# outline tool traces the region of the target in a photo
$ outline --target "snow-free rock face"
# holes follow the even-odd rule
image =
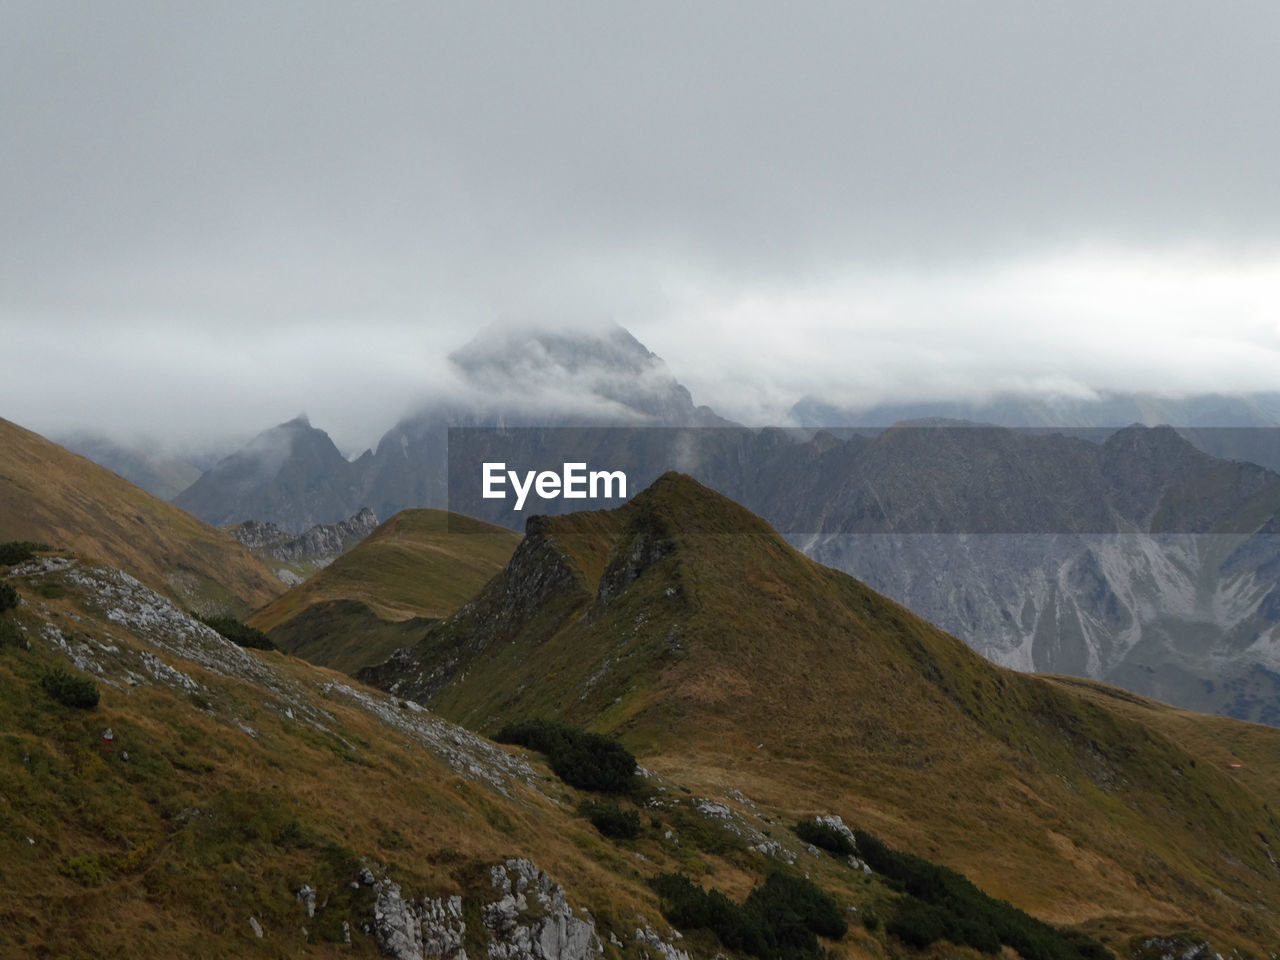
[[[316,525],[296,536],[269,522],[250,520],[229,527],[228,532],[236,539],[257,554],[287,563],[307,563],[324,566],[369,535],[378,525],[378,517],[371,509],[363,508],[354,515],[337,523]]]
[[[497,899],[480,903],[486,954],[495,960],[593,960],[604,952],[592,922],[576,916],[561,886],[528,859],[512,858],[491,868],[491,881]],[[387,878],[377,882],[367,869],[356,882],[373,887],[375,897],[373,918],[369,928],[383,953],[398,960],[426,960],[433,957],[465,960],[464,939],[467,933],[463,897],[405,899],[400,886]]]
[[[375,901],[372,931],[382,953],[400,960],[448,957],[466,960],[462,947],[466,927],[462,914],[462,897],[456,896],[416,901],[403,898],[400,885],[386,879],[374,883]]]
[[[488,947],[489,956],[498,960],[590,960],[603,954],[603,947],[595,933],[593,923],[575,916],[566,899],[564,889],[527,859],[513,858],[491,869],[491,882],[501,898],[481,908],[482,916],[491,937]]]

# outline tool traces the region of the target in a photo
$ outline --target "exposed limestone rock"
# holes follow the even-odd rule
[[[366,507],[348,519],[331,524],[315,525],[297,537],[273,523],[248,520],[226,529],[232,536],[255,553],[284,562],[308,562],[324,566],[362,540],[378,526],[378,518],[374,511]]]
[[[634,939],[635,941],[652,950],[664,960],[690,960],[689,954],[672,943],[664,940],[654,931],[650,928],[644,917],[637,917],[642,926],[636,929]],[[641,950],[647,956],[651,956],[648,952]],[[677,937],[680,935],[673,931]]]
[[[833,829],[845,837],[856,849],[856,841],[852,829],[842,822],[842,818],[838,815],[817,816],[815,820],[818,824]]]
[[[302,904],[307,913],[308,918],[313,918],[315,913],[316,903],[316,890],[308,885],[304,885],[296,894],[298,902]]]
[[[527,859],[509,859],[502,865],[491,868],[491,882],[501,895],[499,900],[482,907],[482,918],[491,935],[487,953],[495,960],[584,960],[601,956],[604,948],[595,934],[593,923],[576,917],[567,902],[563,888]]]
[[[1221,955],[1215,953],[1211,945],[1206,941],[1199,941],[1185,935],[1175,935],[1166,937],[1152,937],[1145,940],[1133,951],[1134,960],[1222,960]]]
[[[452,960],[466,960],[462,947],[465,925],[462,917],[462,899],[458,896],[436,899],[424,898],[421,902],[403,898],[400,886],[385,878],[380,882],[373,882],[375,894],[374,917],[371,931],[382,953],[400,960],[419,960],[448,957]],[[367,870],[360,875],[363,881]]]

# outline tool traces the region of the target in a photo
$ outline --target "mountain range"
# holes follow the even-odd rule
[[[1032,676],[999,668],[863,583],[802,556],[762,519],[686,475],[665,474],[620,509],[537,518],[522,537],[432,514],[393,518],[316,576],[334,575],[361,552],[372,604],[416,587],[409,604],[438,603],[441,616],[418,642],[367,673],[392,695],[279,651],[243,648],[185,612],[174,584],[157,591],[138,579],[183,545],[239,544],[103,470],[13,429],[42,462],[39,489],[19,487],[4,516],[37,515],[4,536],[46,536],[46,545],[6,544],[0,562],[8,608],[0,616],[0,953],[16,956],[371,956],[567,960],[775,956],[793,960],[1007,956],[1069,960],[1268,956],[1280,938],[1280,865],[1273,852],[1280,826],[1280,731],[1181,711],[1091,681]],[[567,766],[554,744],[504,748],[483,736],[536,716],[590,727]],[[486,537],[511,551],[466,599],[451,551]],[[86,514],[78,492],[87,487],[105,516],[150,515],[117,568],[107,561],[116,531]],[[582,773],[622,749],[640,760],[621,794],[575,784]],[[229,565],[208,568],[228,597],[251,586]],[[0,445],[0,474],[14,477],[26,456]],[[395,558],[424,557],[421,578],[395,573]],[[75,552],[54,539],[79,530]]]
[[[852,411],[808,397],[792,411],[805,430],[738,429],[694,401],[657,358],[621,328],[571,332],[496,325],[450,358],[458,389],[403,419],[370,451],[349,462],[324,432],[301,418],[271,429],[216,465],[174,501],[213,525],[266,520],[292,532],[341,520],[368,506],[384,517],[406,507],[451,507],[484,519],[518,526],[523,517],[495,513],[493,501],[449,501],[449,427],[497,425],[525,459],[556,444],[555,428],[578,427],[578,440],[600,429],[600,453],[632,457],[634,491],[672,467],[684,470],[765,517],[809,555],[861,578],[1003,665],[1103,679],[1187,707],[1280,724],[1280,601],[1270,583],[1276,553],[1275,474],[1246,464],[1280,466],[1280,395],[1172,399],[1108,393],[1089,400],[1001,396],[981,404],[915,405]],[[645,429],[644,457],[626,448]],[[605,424],[636,429],[609,437]],[[1174,422],[1176,432],[1138,426]],[[998,424],[976,429],[972,419]]]

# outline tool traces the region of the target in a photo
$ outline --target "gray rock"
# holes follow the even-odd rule
[[[255,918],[257,917],[249,916],[248,921],[257,938],[263,938],[264,932],[260,922]]]
[[[316,902],[316,891],[308,885],[305,885],[297,892],[296,897],[299,903],[303,905],[307,913],[308,918],[314,917]]]
[[[482,907],[482,917],[491,937],[487,951],[492,960],[587,960],[603,954],[603,946],[595,935],[593,922],[575,916],[566,899],[563,888],[527,859],[508,859],[504,864],[491,869],[491,884],[501,895],[499,899]]]
[[[466,960],[462,948],[465,926],[462,916],[462,898],[457,896],[417,901],[403,898],[400,886],[386,879],[374,884],[375,896],[373,935],[382,953],[400,960],[449,957],[453,960]]]

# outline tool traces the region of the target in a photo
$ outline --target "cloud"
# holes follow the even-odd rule
[[[1023,3],[1018,0],[733,5],[372,5],[326,0],[272,3],[50,2],[0,5],[0,331],[23,370],[0,390],[2,410],[43,430],[78,418],[165,434],[249,434],[302,408],[357,448],[419,394],[447,382],[443,356],[496,317],[610,317],[638,333],[704,401],[759,418],[813,386],[859,396],[970,391],[1005,384],[1241,389],[1273,377],[1274,332],[1259,312],[1280,245],[1280,200],[1272,170],[1280,139],[1264,93],[1280,84],[1280,7],[1260,2]]]

